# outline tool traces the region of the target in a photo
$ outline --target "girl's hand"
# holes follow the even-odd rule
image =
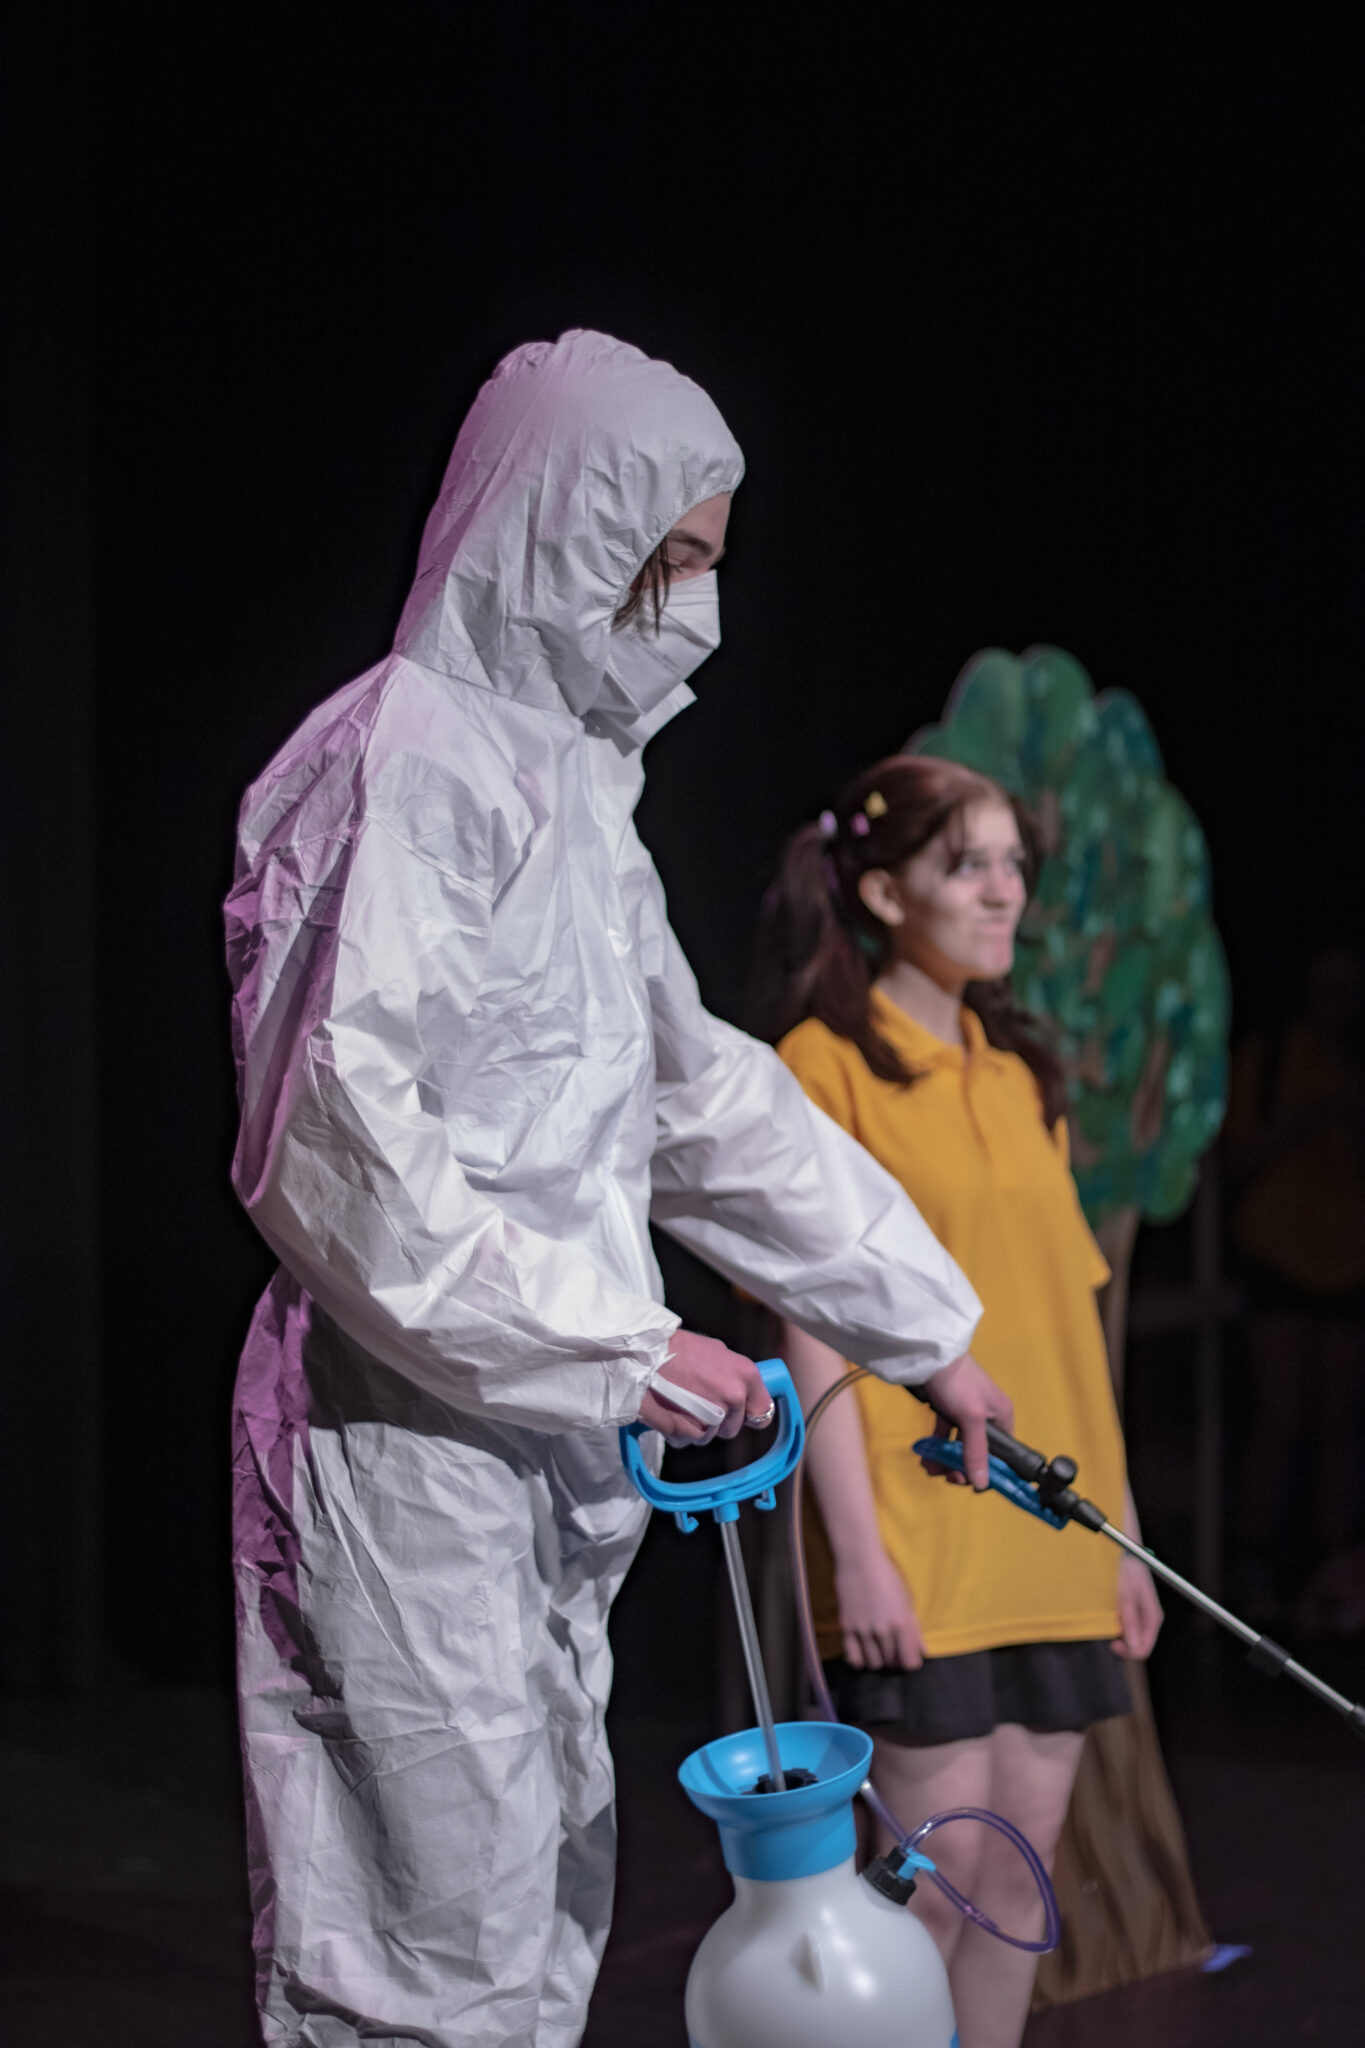
[[[1110,1645],[1117,1656],[1143,1661],[1151,1654],[1164,1618],[1163,1608],[1152,1576],[1146,1565],[1126,1554],[1120,1563],[1118,1589],[1119,1637]]]
[[[918,1669],[926,1653],[918,1621],[905,1583],[884,1549],[878,1548],[858,1558],[835,1564],[835,1586],[846,1660],[854,1669]]]

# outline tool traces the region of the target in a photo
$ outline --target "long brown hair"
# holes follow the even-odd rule
[[[895,870],[945,832],[954,858],[962,848],[966,806],[986,799],[1005,803],[1013,811],[1025,850],[1026,884],[1032,891],[1040,858],[1039,834],[1023,805],[990,778],[957,763],[927,756],[892,756],[854,777],[820,821],[797,830],[784,849],[777,878],[763,903],[753,984],[754,1021],[758,1034],[774,1042],[811,1015],[857,1046],[874,1074],[908,1086],[918,1078],[876,1026],[870,998],[874,983],[891,955],[888,929],[863,903],[857,884],[868,869]],[[979,1017],[988,1043],[1021,1056],[1035,1076],[1049,1128],[1066,1108],[1062,1068],[1037,1022],[1015,1005],[1008,977],[997,981],[968,983],[963,1000]]]
[[[667,553],[667,535],[648,555],[613,617],[611,631],[619,632],[648,609],[652,616],[654,631],[658,634],[671,583],[672,565]]]

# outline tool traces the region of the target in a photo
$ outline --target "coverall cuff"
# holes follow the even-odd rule
[[[890,1383],[910,1387],[919,1387],[971,1349],[977,1326],[975,1322],[964,1322],[960,1336],[946,1345],[942,1343],[889,1357],[867,1358],[854,1362],[863,1363],[870,1372]]]
[[[642,1355],[613,1359],[609,1366],[609,1390],[612,1407],[610,1422],[621,1427],[637,1420],[643,1400],[658,1373],[664,1368],[676,1332],[681,1327],[680,1319],[672,1317],[667,1328],[651,1334],[646,1355],[642,1344]]]

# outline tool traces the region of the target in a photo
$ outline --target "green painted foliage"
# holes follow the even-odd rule
[[[1083,1203],[1093,1225],[1130,1203],[1157,1222],[1175,1217],[1193,1194],[1198,1159],[1216,1137],[1225,1108],[1229,1007],[1226,965],[1212,917],[1208,853],[1198,821],[1165,776],[1160,750],[1140,705],[1125,691],[1095,692],[1085,669],[1064,651],[1040,645],[1018,657],[992,648],[973,657],[955,684],[942,723],[918,733],[907,749],[953,759],[987,772],[1023,799],[1037,818],[1048,850],[1035,896],[1020,931],[1014,983],[1018,1000],[1053,1025],[1068,1077],[1073,1160]]]

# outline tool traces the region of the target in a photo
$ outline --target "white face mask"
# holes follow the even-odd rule
[[[649,606],[621,632],[612,634],[602,689],[586,721],[590,730],[603,732],[639,747],[692,697],[686,680],[721,643],[717,574],[714,570],[671,587],[656,631]]]

